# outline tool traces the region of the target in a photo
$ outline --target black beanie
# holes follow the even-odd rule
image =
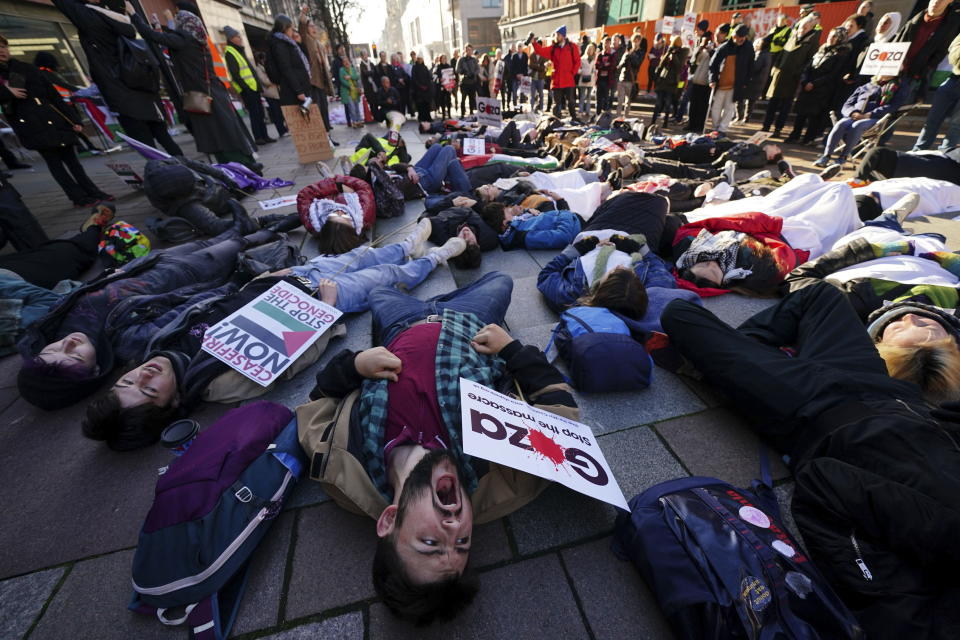
[[[29,403],[39,408],[51,411],[60,409],[72,405],[93,394],[104,382],[106,375],[97,375],[87,378],[70,378],[51,375],[49,371],[36,371],[27,367],[20,370],[17,377],[17,384],[21,397]]]
[[[861,221],[873,220],[882,214],[883,210],[881,206],[873,196],[869,195],[856,195],[855,199],[859,217]]]

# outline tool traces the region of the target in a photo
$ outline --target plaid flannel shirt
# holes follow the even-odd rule
[[[437,395],[441,416],[448,431],[450,448],[464,477],[466,489],[470,494],[477,489],[478,476],[472,464],[472,458],[464,453],[462,447],[459,379],[463,377],[492,388],[495,382],[504,372],[505,364],[499,357],[480,354],[469,343],[483,326],[475,315],[444,310],[441,332],[438,340],[435,367]],[[364,439],[362,449],[366,468],[369,476],[385,499],[392,501],[391,490],[387,478],[384,445],[388,407],[388,380],[368,380],[363,382],[359,404]]]

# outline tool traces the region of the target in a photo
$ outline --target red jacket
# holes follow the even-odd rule
[[[297,210],[305,228],[315,236],[321,230],[314,228],[309,215],[310,206],[315,199],[331,199],[341,204],[345,202],[338,185],[346,186],[352,189],[357,193],[363,213],[363,230],[365,231],[373,227],[376,217],[376,203],[372,188],[368,183],[361,179],[350,176],[337,175],[333,178],[328,178],[307,186],[299,191],[297,197]]]
[[[581,63],[581,56],[578,45],[568,39],[562,48],[554,44],[545,46],[533,41],[532,45],[535,53],[552,61],[554,69],[551,84],[552,89],[576,87],[576,76],[579,71]]]
[[[714,233],[725,230],[730,230],[746,233],[770,249],[777,264],[779,272],[784,277],[797,266],[809,260],[809,251],[792,248],[781,234],[784,219],[757,212],[750,212],[730,215],[726,217],[711,218],[683,225],[678,229],[673,242],[674,246],[684,238],[697,236],[702,228]],[[729,293],[727,289],[709,288],[701,288],[677,276],[678,287],[694,291],[703,298]]]

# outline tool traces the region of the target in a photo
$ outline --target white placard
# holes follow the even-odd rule
[[[452,68],[444,68],[441,73],[441,84],[444,90],[451,92],[456,88],[456,83],[455,70]]]
[[[860,75],[872,75],[897,76],[911,44],[910,42],[873,44],[869,47],[860,71]]]
[[[681,34],[685,30],[692,32],[695,30],[697,22],[697,13],[686,13],[683,17],[683,22],[681,30]]]
[[[477,97],[477,120],[480,125],[484,125],[501,128],[502,124],[501,104],[499,100],[493,98]]]
[[[664,16],[662,20],[662,27],[660,33],[667,34],[672,34],[674,29],[675,18],[670,16]]]
[[[296,204],[297,195],[289,195],[281,197],[267,200],[259,201],[259,205],[262,210],[270,210]]]
[[[467,379],[460,378],[460,392],[463,448],[465,453],[563,484],[571,489],[628,511],[627,503],[589,427],[579,423],[534,407],[521,400],[499,393]]]
[[[326,331],[331,327],[342,314],[339,310],[312,297],[287,282],[280,281],[255,299],[205,331],[202,349],[265,388],[278,377]]]
[[[532,96],[532,80],[531,76],[527,75],[522,75],[520,81],[520,86],[519,93],[525,95],[529,98]]]
[[[485,141],[483,138],[464,138],[462,141],[464,155],[469,155],[473,156],[486,154]]]

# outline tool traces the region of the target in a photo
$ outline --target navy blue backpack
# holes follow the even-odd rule
[[[653,368],[652,360],[641,342],[635,336],[645,337],[645,333],[636,327],[634,321],[604,307],[577,306],[564,311],[545,351],[547,354],[555,341],[558,352],[567,364],[569,372],[569,382],[575,389],[585,392],[605,392],[641,390],[647,388],[651,381]]]
[[[766,639],[827,640],[860,639],[866,637],[858,623],[784,527],[764,459],[764,482],[755,481],[751,490],[743,490],[711,477],[690,477],[673,480],[653,486],[629,501],[630,513],[620,512],[612,546],[616,556],[632,561],[655,596],[677,638],[694,640],[711,639]]]
[[[262,400],[230,411],[196,438],[184,454],[174,460],[158,479],[154,502],[142,528],[132,566],[133,595],[130,610],[155,616],[165,625],[188,624],[191,638],[222,640],[229,635],[245,589],[250,558],[276,518],[307,462],[298,441],[296,417],[288,408]]]

